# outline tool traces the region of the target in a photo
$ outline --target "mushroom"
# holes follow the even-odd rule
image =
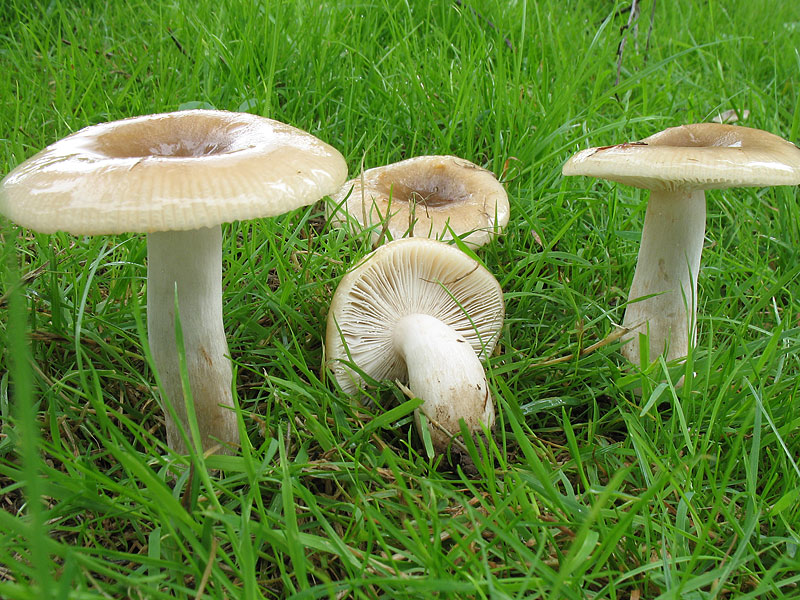
[[[232,375],[222,317],[221,222],[277,215],[313,202],[337,189],[346,177],[346,164],[338,151],[309,134],[285,124],[251,114],[201,110],[192,110],[131,118],[87,127],[53,144],[21,164],[4,178],[0,195],[0,212],[20,225],[45,233],[60,231],[83,235],[147,232],[147,292],[149,344],[166,401],[172,404],[181,424],[174,422],[166,410],[167,444],[178,453],[187,452],[183,432],[190,432],[176,340],[175,304],[179,307],[186,366],[202,447],[206,451],[221,443],[225,452],[240,441],[232,397]]]
[[[689,340],[696,341],[697,280],[705,229],[705,190],[747,186],[800,185],[800,150],[793,144],[775,135],[756,129],[722,124],[709,123],[686,125],[670,128],[637,142],[582,150],[569,159],[563,167],[563,175],[588,175],[651,190],[645,218],[637,264],[622,325],[630,330],[624,337],[630,341],[621,350],[629,361],[638,364],[640,360],[639,333],[649,333],[648,357],[652,358],[664,352],[666,360],[687,357]]]
[[[504,228],[509,218],[509,204],[505,190],[492,173],[466,160],[452,156],[434,156],[415,157],[385,166],[368,169],[361,176],[346,182],[327,204],[327,216],[331,223],[338,226],[352,226],[358,229],[371,229],[373,244],[380,243],[384,227],[394,239],[414,236],[450,240],[455,234],[473,249],[488,242]]]
[[[460,432],[459,422],[462,418],[473,435],[494,427],[495,411],[481,360],[490,355],[497,341],[504,317],[504,303],[501,287],[487,269],[458,249],[443,242],[421,238],[407,238],[383,244],[343,277],[332,299],[328,317],[326,341],[328,364],[343,391],[352,394],[365,385],[364,376],[374,380],[400,380],[407,383],[412,393],[424,401],[419,410],[431,421],[430,435],[435,450],[440,453],[448,447],[453,437]],[[463,465],[469,460],[462,453],[454,452]],[[421,434],[422,423],[417,412],[416,423]]]

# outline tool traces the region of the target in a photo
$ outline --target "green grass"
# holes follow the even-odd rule
[[[0,173],[4,173],[49,143],[91,123],[197,105],[254,112],[304,128],[341,149],[353,172],[419,154],[452,153],[479,163],[502,178],[511,198],[512,218],[505,235],[479,255],[505,289],[508,318],[488,372],[498,408],[498,428],[489,449],[495,464],[471,478],[428,459],[411,425],[413,404],[391,383],[366,392],[375,404],[355,407],[322,368],[324,320],[331,295],[347,266],[370,251],[367,236],[353,238],[325,226],[321,204],[273,219],[224,226],[226,324],[249,441],[236,456],[187,461],[169,454],[143,343],[145,244],[141,235],[85,238],[37,234],[2,221],[0,284],[0,597],[6,598],[620,598],[796,598],[800,593],[800,363],[800,197],[795,189],[740,189],[709,193],[706,243],[701,271],[698,344],[686,366],[658,364],[645,373],[626,367],[615,342],[579,357],[580,350],[610,335],[621,320],[643,220],[645,194],[623,186],[559,175],[564,160],[578,148],[642,138],[668,126],[705,120],[733,106],[751,111],[745,124],[800,140],[800,9],[793,2],[658,2],[648,54],[644,52],[651,3],[643,1],[637,44],[629,36],[619,84],[614,84],[624,2],[375,1],[371,2],[61,2],[8,1],[0,15]],[[571,354],[577,358],[545,366],[540,362]]]

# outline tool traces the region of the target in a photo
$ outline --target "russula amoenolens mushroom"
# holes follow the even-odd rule
[[[629,340],[622,350],[625,357],[636,364],[640,361],[639,333],[649,333],[649,360],[664,353],[667,360],[686,357],[690,338],[696,340],[697,279],[704,239],[706,206],[704,190],[727,188],[800,184],[800,149],[784,139],[761,130],[725,124],[707,123],[673,127],[637,142],[583,150],[571,157],[563,167],[563,174],[592,176],[650,190],[637,264],[622,325],[632,330],[625,335]]]
[[[218,111],[194,110],[138,117],[87,127],[53,144],[12,170],[1,183],[0,212],[20,225],[45,233],[63,231],[78,235],[109,234],[129,232],[147,233],[147,279],[148,335],[154,361],[166,398],[174,407],[184,431],[189,434],[184,391],[181,382],[174,307],[177,294],[189,381],[204,451],[222,443],[225,452],[240,441],[232,397],[232,375],[222,317],[221,223],[277,215],[314,202],[339,188],[346,177],[346,164],[338,151],[308,133],[276,121],[249,114]],[[179,426],[166,414],[168,446],[181,454],[187,451]]]
[[[373,242],[378,243],[385,228],[392,240],[407,237],[425,237],[449,241],[456,235],[472,248],[484,245],[502,231],[509,219],[509,203],[505,190],[492,173],[466,160],[452,156],[431,155],[415,157],[385,166],[368,169],[359,176],[347,182],[327,203],[327,215],[330,222],[337,226],[371,229]]]
[[[490,355],[497,341],[504,317],[504,302],[501,288],[488,270],[458,249],[443,242],[422,238],[406,238],[382,245],[343,277],[333,297],[328,317],[326,344],[328,364],[345,393],[354,393],[365,384],[359,372],[375,380],[402,380],[423,403],[420,409],[433,424],[429,429],[435,450],[442,453],[449,445],[452,437],[460,433],[459,420],[463,418],[469,431],[478,434],[494,425],[495,410],[481,361]],[[462,462],[467,458],[456,452]]]

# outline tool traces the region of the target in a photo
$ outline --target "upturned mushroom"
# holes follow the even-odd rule
[[[176,336],[175,304],[177,298],[191,395],[194,402],[202,449],[208,450],[220,444],[225,453],[240,441],[232,397],[232,373],[223,324],[221,226],[223,222],[278,215],[313,202],[337,189],[346,177],[346,164],[338,151],[309,134],[285,124],[251,114],[194,110],[138,117],[87,127],[53,144],[21,164],[4,178],[0,195],[0,212],[20,225],[45,233],[63,231],[78,235],[111,234],[129,232],[147,232],[147,295],[149,344],[165,397],[178,415],[179,425],[166,413],[168,446],[180,454],[187,451],[183,436],[189,434],[186,391],[182,385]]]
[[[622,352],[627,359],[638,364],[640,359],[639,333],[647,333],[649,337],[648,352],[650,359],[662,354],[669,360],[686,357],[690,338],[694,342],[696,338],[697,281],[705,230],[705,190],[726,188],[800,184],[800,150],[794,144],[765,131],[733,125],[709,123],[686,125],[670,128],[637,142],[582,150],[569,159],[563,167],[563,174],[592,176],[650,190],[637,264],[622,325],[630,330]]]
[[[383,244],[343,277],[333,297],[328,317],[326,344],[328,364],[342,389],[350,395],[366,384],[361,373],[374,380],[402,380],[423,403],[419,410],[431,421],[430,434],[435,450],[442,453],[460,431],[459,422],[463,419],[469,431],[475,435],[493,427],[495,416],[494,405],[481,361],[490,355],[496,344],[504,317],[504,303],[501,287],[487,269],[458,249],[442,242],[421,238],[407,238]],[[463,464],[469,459],[455,450],[454,454]],[[417,427],[421,429],[421,422],[417,413]]]
[[[452,156],[431,155],[415,157],[385,166],[368,169],[359,176],[346,182],[336,194],[331,195],[327,205],[327,217],[332,224],[342,227],[352,227],[358,230],[370,229],[373,243],[379,243],[385,228],[391,240],[406,237],[425,237],[449,241],[456,235],[472,248],[482,246],[498,235],[507,224],[509,217],[509,203],[505,190],[492,173],[467,160]]]

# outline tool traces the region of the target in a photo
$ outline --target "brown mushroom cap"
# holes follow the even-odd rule
[[[477,356],[484,358],[490,354],[495,346],[504,317],[504,302],[501,288],[491,273],[476,261],[458,249],[443,242],[422,238],[406,238],[382,245],[343,277],[332,299],[328,317],[326,340],[328,363],[345,392],[353,394],[363,383],[361,377],[344,363],[351,363],[375,380],[406,380],[406,365],[394,347],[393,334],[396,325],[403,317],[414,314],[425,314],[435,317],[449,326],[472,346]]]
[[[700,123],[669,128],[638,142],[582,150],[571,157],[563,167],[563,174],[592,176],[650,190],[666,190],[693,189],[698,190],[800,184],[800,148],[782,138],[761,130],[740,126],[712,123]]]
[[[328,202],[328,219],[337,226],[349,226],[354,219],[360,229],[372,228],[373,241],[377,241],[388,219],[387,229],[393,240],[405,237],[426,237],[448,240],[457,235],[474,248],[488,242],[504,228],[509,218],[509,204],[505,190],[492,173],[458,156],[416,156],[390,165],[365,170],[362,175],[347,182]]]
[[[65,231],[79,235],[197,229],[237,220],[276,215],[313,202],[337,189],[346,176],[346,163],[338,151],[308,133],[277,121],[249,114],[206,110],[192,110],[136,117],[87,127],[54,143],[21,164],[4,178],[0,195],[0,212],[19,224],[43,232]]]

